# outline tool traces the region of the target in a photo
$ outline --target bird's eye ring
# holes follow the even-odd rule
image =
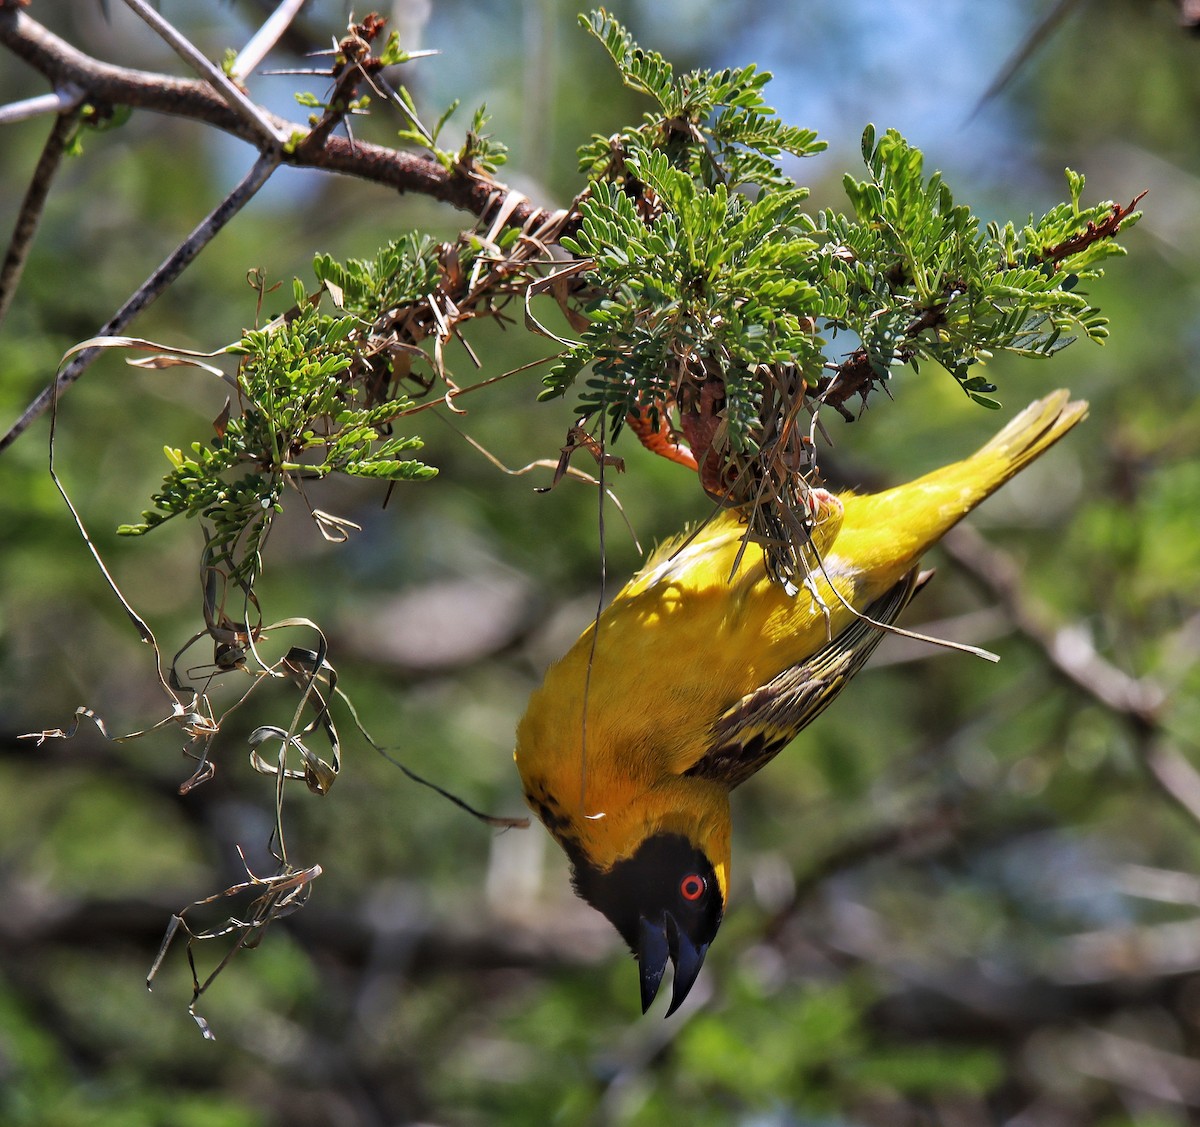
[[[694,902],[702,896],[706,889],[706,883],[703,877],[693,873],[684,877],[679,886],[680,893],[685,900]]]

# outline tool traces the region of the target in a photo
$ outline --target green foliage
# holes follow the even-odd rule
[[[1083,175],[1067,171],[1070,199],[1036,221],[987,225],[955,199],[939,173],[925,179],[922,154],[893,130],[879,138],[869,125],[861,139],[867,178],[844,177],[850,214],[826,210],[815,220],[799,207],[806,193],[773,160],[783,152],[807,156],[823,147],[811,132],[781,124],[760,96],[769,75],[751,68],[714,74],[702,70],[678,78],[661,55],[638,47],[624,28],[601,9],[582,23],[605,46],[626,85],[654,99],[658,109],[640,126],[582,148],[581,165],[594,182],[581,201],[582,229],[563,245],[591,263],[590,325],[546,378],[543,397],[562,395],[590,363],[594,367],[581,398],[585,416],[608,412],[614,433],[630,408],[680,397],[689,380],[724,383],[724,440],[733,451],[753,451],[771,426],[772,399],[763,405],[764,365],[786,365],[793,385],[826,392],[843,376],[862,394],[901,366],[936,360],[979,405],[996,408],[995,383],[971,370],[1000,350],[1030,357],[1048,357],[1079,336],[1103,342],[1107,323],[1076,287],[1101,275],[1103,260],[1124,253],[1112,237],[1139,217],[1110,203],[1082,207]],[[851,350],[837,357],[831,345],[840,333],[850,337]]]
[[[103,133],[123,127],[130,119],[133,110],[127,106],[118,106],[96,105],[85,103],[80,107],[78,123],[65,147],[66,154],[75,157],[82,156],[84,151],[84,137],[87,132]]]
[[[430,237],[409,233],[381,248],[371,260],[352,259],[342,264],[326,253],[316,254],[312,268],[318,282],[330,292],[340,310],[364,320],[374,320],[384,309],[417,301],[437,287],[438,281],[438,246]]]
[[[236,397],[215,421],[213,438],[192,443],[189,451],[168,448],[164,451],[172,467],[140,523],[119,526],[121,535],[141,535],[179,515],[203,519],[211,558],[222,562],[232,579],[249,585],[260,570],[259,548],[289,486],[304,497],[307,484],[335,474],[395,481],[428,479],[437,470],[403,455],[422,446],[418,437],[390,435],[392,423],[410,404],[406,397],[380,397],[361,361],[368,315],[414,291],[397,286],[419,286],[426,280],[433,254],[429,243],[410,239],[384,248],[372,263],[353,261],[343,266],[319,255],[313,269],[342,310],[339,315],[328,314],[295,282],[296,310],[263,329],[248,330],[223,352],[241,357],[235,382]],[[309,506],[326,528],[337,527],[336,519],[319,514]]]
[[[792,998],[792,1007],[759,1010],[760,1021],[751,1029],[740,1023],[726,1021],[720,1013],[701,1014],[687,1028],[680,1043],[681,1068],[690,1073],[708,1077],[715,1091],[752,1105],[789,1095],[803,1103],[824,1102],[821,1091],[825,1084],[813,1083],[815,1071],[838,1070],[844,1061],[862,1059],[869,1051],[860,1025],[863,1000],[853,983],[828,987],[814,987]]]
[[[580,17],[581,24],[604,46],[620,72],[625,85],[654,99],[658,111],[646,115],[642,126],[621,131],[618,148],[626,154],[661,148],[679,168],[707,187],[740,185],[787,188],[792,186],[775,161],[782,153],[806,157],[826,148],[814,131],[791,126],[780,121],[761,95],[772,75],[751,65],[737,70],[695,70],[676,79],[673,68],[659,53],[636,46],[629,31],[602,9]],[[596,180],[613,173],[614,139],[597,136],[579,150],[580,169]]]
[[[999,1054],[992,1050],[933,1044],[924,1045],[915,1044],[893,1047],[846,1063],[846,1078],[856,1086],[871,1091],[927,1098],[938,1093],[985,1095],[1003,1081],[1003,1067]]]
[[[484,131],[489,118],[483,104],[476,110],[463,145],[457,150],[441,148],[439,141],[443,128],[460,106],[460,100],[454,99],[440,115],[433,127],[427,127],[421,119],[414,97],[404,85],[390,86],[378,79],[372,85],[374,89],[385,91],[392,104],[408,120],[408,125],[396,132],[401,143],[413,146],[427,153],[448,171],[456,166],[469,167],[487,173],[493,172],[506,161],[507,148]],[[392,31],[373,59],[377,70],[399,66],[438,53],[427,50],[410,51],[402,48],[399,32]],[[335,106],[310,91],[294,93],[295,102],[304,107],[330,113],[366,114],[370,105],[370,97],[361,95],[343,106]],[[343,67],[358,64],[339,53],[337,63]],[[316,124],[318,117],[314,115],[309,124]],[[305,139],[301,136],[294,140],[299,143]]]
[[[869,175],[861,181],[847,174],[843,182],[854,216],[824,211],[820,221],[827,240],[822,249],[829,300],[824,307],[831,332],[850,330],[861,344],[877,377],[887,380],[895,364],[933,359],[949,371],[973,400],[987,407],[999,406],[988,394],[996,386],[968,369],[1001,350],[1029,357],[1049,357],[1080,334],[1099,344],[1107,336],[1106,321],[1076,288],[1080,281],[1100,277],[1102,261],[1125,251],[1110,238],[1089,237],[1114,214],[1111,202],[1080,208],[1084,176],[1067,170],[1071,200],[1017,229],[1015,223],[989,224],[984,233],[968,206],[957,204],[939,172],[924,179],[922,154],[891,129],[877,141],[873,127],[866,128],[861,146]],[[1132,214],[1123,220],[1126,227],[1138,219]]]
[[[585,326],[546,376],[542,399],[560,396],[590,367],[580,399],[585,417],[603,416],[615,436],[631,412],[666,410],[715,387],[720,425],[714,441],[755,496],[766,465],[746,466],[807,394],[828,390],[856,361],[866,369],[863,393],[902,365],[934,360],[949,371],[973,400],[993,408],[995,385],[972,369],[997,351],[1048,357],[1078,335],[1102,341],[1106,323],[1076,288],[1115,253],[1113,205],[1082,208],[1083,176],[1068,173],[1071,198],[1035,223],[981,226],[937,174],[924,178],[922,154],[893,131],[862,136],[867,178],[845,177],[851,215],[826,210],[816,219],[802,208],[807,194],[776,163],[781,154],[808,155],[823,147],[812,132],[781,123],[761,95],[770,75],[751,68],[677,75],[662,55],[638,47],[626,29],[601,9],[582,21],[611,56],[625,84],[657,104],[641,126],[582,150],[591,183],[579,202],[580,222],[560,243],[588,265],[582,295]],[[429,239],[411,235],[384,248],[369,262],[316,258],[315,273],[338,313],[324,314],[297,288],[297,312],[227,349],[241,357],[235,410],[217,420],[215,437],[167,453],[173,467],[140,523],[122,526],[125,534],[141,534],[180,513],[205,519],[218,556],[241,581],[254,574],[259,546],[286,489],[334,474],[398,480],[428,477],[432,470],[407,456],[420,441],[387,433],[408,402],[379,393],[380,374],[363,357],[371,352],[373,328],[386,310],[417,308],[443,281],[442,251]],[[404,136],[444,164],[492,168],[501,156],[484,132],[487,117],[481,107],[459,153],[439,149],[438,138],[454,106],[430,130],[421,123],[410,95],[401,87],[395,99],[411,123]],[[755,530],[773,535],[797,522],[789,512],[767,515]],[[850,336],[855,352],[839,366],[829,346],[840,333]],[[400,375],[408,375],[419,349],[401,345]],[[393,36],[384,52],[394,63],[411,60]],[[476,244],[460,254],[459,275],[482,249]]]
[[[755,440],[751,425],[761,406],[762,384],[751,376],[759,364],[790,363],[820,367],[821,355],[810,330],[809,318],[819,295],[807,276],[813,273],[813,223],[800,206],[807,193],[802,189],[762,194],[756,202],[720,186],[709,192],[672,164],[662,152],[627,159],[627,167],[654,195],[662,213],[647,227],[629,196],[616,185],[598,182],[581,206],[582,222],[576,236],[563,238],[563,245],[582,258],[591,258],[599,297],[586,308],[590,322],[581,339],[548,374],[543,399],[562,394],[585,365],[592,364],[594,373],[582,397],[587,414],[608,410],[615,433],[639,399],[659,399],[673,392],[674,358],[681,354],[723,357],[730,441],[736,449],[753,448]]]
[[[408,127],[397,132],[400,141],[424,150],[448,171],[457,166],[472,167],[490,174],[507,161],[507,147],[484,131],[490,119],[484,104],[477,108],[463,145],[460,150],[447,150],[439,146],[438,141],[445,126],[460,106],[460,101],[456,99],[443,111],[432,128],[427,128],[419,118],[415,103],[406,88],[400,86],[396,92],[396,100],[411,123]]]
[[[460,166],[473,167],[488,173],[494,172],[507,161],[507,146],[485,131],[491,119],[485,104],[480,106],[475,112],[463,146],[457,156],[455,163]]]

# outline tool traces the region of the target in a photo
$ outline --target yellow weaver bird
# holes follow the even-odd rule
[[[655,998],[669,959],[675,965],[670,1015],[692,988],[723,915],[728,895],[731,848],[730,791],[767,763],[842,691],[925,580],[916,567],[921,556],[969,511],[1046,450],[1084,417],[1088,406],[1059,390],[1025,409],[974,455],[891,490],[869,495],[812,491],[812,575],[798,591],[769,580],[760,546],[749,544],[735,572],[745,526],[735,511],[724,511],[693,535],[663,544],[535,690],[517,732],[515,757],[527,802],[569,856],[576,892],[612,922],[639,961],[643,1013]]]

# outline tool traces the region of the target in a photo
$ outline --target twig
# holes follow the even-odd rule
[[[335,82],[333,91],[328,95],[325,111],[298,147],[305,149],[322,147],[336,127],[344,122],[352,104],[358,95],[358,89],[362,82],[369,81],[369,72],[376,61],[371,55],[370,44],[383,30],[386,21],[377,16],[369,16],[360,24],[354,25],[339,46],[339,60],[333,68]]]
[[[961,848],[963,843],[963,827],[971,823],[963,799],[950,794],[938,795],[907,813],[902,819],[866,828],[860,833],[845,840],[798,877],[786,901],[775,909],[763,932],[764,939],[770,940],[777,937],[817,890],[832,878],[881,857],[890,857],[902,852],[909,858],[936,856],[948,848]]]
[[[143,0],[125,0],[126,4],[145,22],[155,30],[173,50],[211,85],[225,102],[263,139],[281,147],[289,141],[292,132],[280,128],[276,122],[272,122],[222,70],[216,66],[184,36]]]
[[[1192,820],[1200,826],[1200,773],[1166,741],[1161,718],[1167,695],[1152,679],[1131,677],[1097,653],[1087,633],[1079,628],[1051,626],[1050,616],[1022,587],[1019,569],[1009,556],[988,544],[978,532],[962,524],[942,539],[942,548],[998,601],[1021,635],[1038,647],[1051,667],[1085,695],[1131,723],[1135,735],[1134,746],[1145,769],[1158,788]]]
[[[1163,741],[1155,739],[1140,742],[1139,749],[1145,766],[1160,787],[1195,821],[1200,823],[1200,775],[1190,763]]]
[[[1147,1095],[1158,1101],[1200,1109],[1200,1065],[1190,1057],[1102,1029],[1085,1027],[1065,1055],[1069,1065],[1082,1074]]]
[[[833,371],[831,376],[820,378],[816,383],[814,401],[830,405],[847,421],[854,421],[854,416],[845,405],[856,394],[861,395],[864,405],[868,393],[877,382],[882,383],[880,375],[876,370],[866,349],[861,347],[852,352],[841,364],[826,366]],[[926,330],[936,328],[944,322],[947,306],[962,283],[955,282],[947,286],[941,297],[919,312],[903,331],[904,340],[911,340]],[[915,345],[902,345],[896,352],[896,363],[907,363],[915,353]]]
[[[1056,264],[1066,258],[1079,253],[1096,242],[1114,237],[1120,231],[1123,221],[1135,210],[1137,205],[1146,195],[1148,191],[1142,190],[1128,205],[1112,204],[1108,216],[1099,222],[1088,221],[1085,229],[1052,246],[1041,248],[1040,261]]]
[[[20,11],[0,6],[0,42],[59,88],[72,83],[85,90],[89,100],[102,105],[119,105],[163,113],[219,128],[259,147],[262,142],[261,132],[226,104],[207,83],[117,66],[92,58],[57,36]],[[456,165],[451,171],[423,156],[331,134],[320,147],[286,150],[281,157],[285,163],[349,175],[388,186],[402,192],[417,192],[478,216],[487,215],[495,200],[508,197],[508,187],[476,171]],[[259,114],[286,136],[306,135],[309,127],[274,115],[260,107]],[[526,200],[510,214],[507,225],[520,228],[546,211]]]
[[[182,272],[257,192],[279,165],[279,155],[272,153],[260,157],[247,175],[223,201],[203,220],[180,246],[163,262],[98,332],[98,336],[115,336],[139,313],[153,302]],[[13,443],[50,405],[55,398],[67,390],[90,365],[100,352],[100,348],[87,348],[78,353],[62,370],[51,385],[41,392],[0,440],[0,453]]]
[[[286,32],[307,0],[283,0],[242,49],[235,59],[230,71],[230,77],[236,80],[246,77],[254,71]]]
[[[981,534],[968,525],[960,525],[944,537],[941,543],[946,552],[991,594],[995,596],[1020,633],[1038,646],[1052,666],[1069,681],[1110,710],[1124,716],[1149,729],[1156,729],[1165,694],[1154,682],[1129,676],[1099,655],[1082,629],[1052,626],[1049,612],[1034,601],[1023,588],[1020,570],[1010,556],[989,544]]]
[[[1009,57],[981,96],[964,123],[969,125],[985,106],[1001,92],[1038,49],[1046,42],[1066,16],[1076,7],[1078,0],[1057,0],[1053,7],[1035,23]]]
[[[73,109],[79,104],[83,92],[75,88],[64,88],[53,93],[29,98],[0,107],[0,126],[11,125],[38,116],[49,113],[65,113]]]
[[[293,16],[278,34],[277,40],[284,50],[295,58],[303,58],[313,55],[327,47],[327,36],[324,32],[318,33],[311,28],[305,27]],[[249,18],[260,18],[266,21],[255,38],[264,33],[267,25],[279,15],[274,0],[242,0]],[[232,76],[236,79],[249,73],[249,69],[240,70],[235,65]],[[296,0],[295,6],[302,10],[308,0]],[[291,6],[287,0],[278,9]],[[248,43],[244,51],[250,49]]]
[[[0,324],[6,316],[18,286],[51,186],[67,144],[78,120],[79,92],[70,96],[74,104],[63,105],[63,95],[55,95],[56,100],[63,107],[44,146],[23,200],[0,272]]]

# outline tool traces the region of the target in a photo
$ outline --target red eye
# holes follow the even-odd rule
[[[683,898],[688,901],[696,901],[703,895],[706,889],[706,882],[699,874],[689,874],[680,882],[679,891]]]

